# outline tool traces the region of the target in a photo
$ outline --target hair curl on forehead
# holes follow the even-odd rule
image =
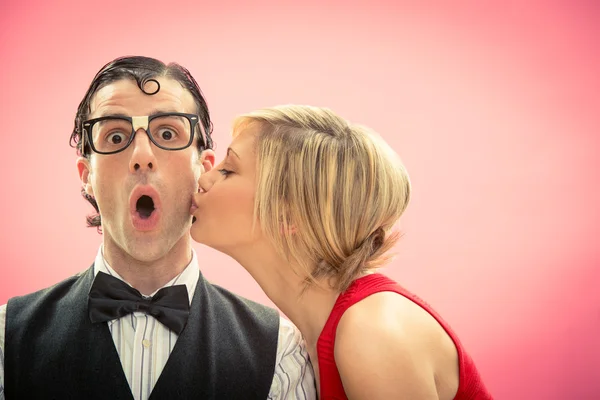
[[[155,79],[151,78],[141,82],[139,86],[142,91],[143,92],[148,95],[153,95],[159,92],[160,90],[160,83]],[[151,82],[154,82],[156,85],[156,90],[155,90],[152,92],[147,91],[146,88],[147,84]]]
[[[75,118],[73,130],[70,137],[70,146],[76,148],[78,155],[89,156],[91,149],[87,145],[82,149],[82,123],[89,118],[91,101],[95,94],[104,86],[123,79],[130,79],[135,81],[142,92],[148,95],[154,95],[160,91],[160,85],[156,77],[167,77],[180,83],[193,97],[201,123],[206,134],[207,142],[205,147],[198,141],[198,150],[210,149],[214,145],[211,137],[212,131],[212,125],[207,104],[198,84],[189,71],[177,63],[166,64],[159,60],[153,58],[140,56],[129,56],[115,59],[103,66],[93,79],[84,97],[78,107]],[[149,85],[151,83],[156,85]]]

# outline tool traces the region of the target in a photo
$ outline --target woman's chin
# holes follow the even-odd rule
[[[208,245],[202,231],[199,227],[195,227],[193,223],[192,226],[190,230],[190,233],[192,240],[196,242],[201,244]]]
[[[190,233],[192,238],[194,242],[198,243],[224,253],[228,254],[227,250],[228,246],[227,245],[215,240],[215,238],[210,235],[210,233],[199,230],[194,230],[193,227]]]

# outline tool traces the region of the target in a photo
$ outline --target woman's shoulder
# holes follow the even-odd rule
[[[369,337],[384,339],[389,337],[391,341],[390,345],[406,340],[415,341],[425,341],[431,344],[431,338],[446,333],[444,329],[437,320],[424,305],[405,295],[389,291],[382,291],[371,294],[350,306],[344,313],[339,322],[336,336],[344,337],[355,336],[366,339],[365,334],[369,334]]]
[[[430,331],[445,331],[441,325],[445,324],[438,315],[427,302],[403,287],[395,281],[380,273],[375,273],[358,278],[340,298],[348,303],[339,322],[338,330],[348,328],[353,331],[358,328],[374,329],[382,334],[389,331],[395,333],[395,338],[399,334],[404,335],[414,333],[421,335]],[[365,319],[372,322],[368,326],[363,326]]]
[[[458,383],[458,356],[456,347],[442,325],[422,306],[403,294],[391,291],[380,291],[369,295],[348,308],[340,319],[336,334],[334,353],[336,362],[341,375],[348,377],[371,370],[378,375],[378,379],[386,379],[386,370],[390,373],[389,379],[397,379],[402,376],[403,385],[416,385],[414,390],[434,390],[438,375],[447,375],[456,377],[456,387]],[[433,382],[433,389],[428,386]]]

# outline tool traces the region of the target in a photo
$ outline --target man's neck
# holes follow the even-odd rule
[[[105,239],[103,243],[103,255],[104,259],[110,266],[117,273],[128,283],[133,287],[145,295],[150,295],[165,285],[181,273],[189,264],[192,258],[192,249],[189,237],[182,237],[167,253],[151,260],[142,261],[135,258],[117,245],[113,241]]]

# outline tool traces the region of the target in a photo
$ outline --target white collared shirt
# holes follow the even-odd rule
[[[108,325],[126,377],[135,400],[144,400],[148,399],[176,343],[178,336],[151,316],[141,312],[135,312],[121,318],[109,321]],[[299,330],[288,320],[280,318],[275,372],[268,399],[316,399],[316,394],[313,369],[308,360],[308,354]],[[199,268],[196,252],[192,250],[193,254],[191,262],[182,272],[163,287],[181,284],[186,286],[191,304],[199,277]],[[0,400],[4,400],[4,359],[6,304],[0,307]],[[101,271],[124,281],[108,264],[102,254],[102,245],[96,257],[94,267],[94,275]]]

